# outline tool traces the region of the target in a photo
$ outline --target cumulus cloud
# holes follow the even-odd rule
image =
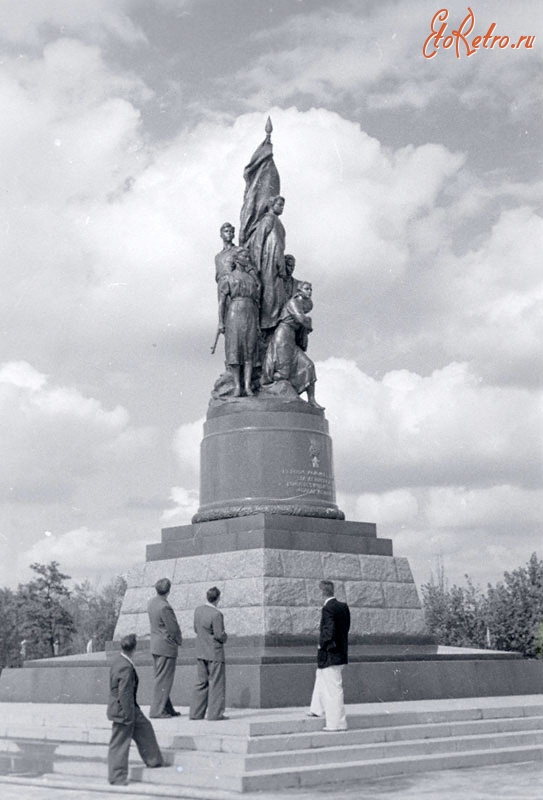
[[[112,546],[111,531],[95,530],[84,527],[57,535],[52,534],[44,536],[19,556],[18,561],[21,571],[33,562],[48,563],[54,560],[60,563],[62,570],[75,581],[81,581],[87,579],[99,579],[120,574],[126,574],[129,565],[142,561],[144,551],[142,542],[126,537]]]
[[[4,501],[19,497],[29,499],[56,499],[60,495],[69,498],[82,478],[97,468],[105,448],[127,429],[128,413],[121,407],[106,411],[94,398],[85,397],[77,390],[70,387],[49,386],[45,376],[24,362],[7,364],[0,369],[0,425],[5,454],[0,472],[0,487]]]
[[[318,395],[327,409],[338,454],[336,464],[338,484],[351,493],[361,485],[368,489],[384,491],[412,485],[427,486],[468,484],[481,486],[509,481],[520,486],[531,487],[541,479],[541,442],[533,433],[539,429],[542,395],[513,387],[499,388],[486,385],[465,363],[454,363],[425,377],[404,370],[387,373],[380,381],[363,374],[354,363],[332,358],[319,365]]]

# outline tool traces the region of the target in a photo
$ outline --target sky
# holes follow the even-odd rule
[[[244,186],[242,170],[263,138],[266,116],[272,116],[275,161],[281,176],[287,248],[297,259],[296,275],[313,282],[313,324],[309,352],[317,367],[317,399],[325,408],[333,439],[337,500],[348,519],[377,523],[378,535],[393,539],[395,555],[408,557],[419,586],[443,569],[448,582],[462,584],[466,574],[482,588],[528,560],[541,547],[543,394],[541,385],[543,344],[542,97],[543,8],[539,0],[474,0],[471,4],[417,0],[47,0],[0,0],[0,263],[0,587],[30,579],[29,563],[56,560],[74,580],[104,581],[144,560],[146,544],[160,541],[160,528],[188,523],[198,506],[199,444],[211,389],[222,368],[221,352],[210,356],[217,320],[213,259],[221,247],[218,228],[226,219],[238,226]],[[495,23],[491,47],[469,45]],[[510,47],[522,36],[535,36],[531,46]]]

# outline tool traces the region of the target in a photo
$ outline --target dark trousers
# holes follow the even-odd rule
[[[124,783],[128,777],[128,769],[129,751],[132,738],[135,742],[139,753],[146,766],[157,767],[163,765],[163,758],[152,725],[137,706],[135,721],[128,724],[113,722],[108,754],[108,779],[110,784]]]
[[[197,658],[197,681],[193,691],[189,715],[191,719],[203,719],[207,711],[207,718],[211,720],[220,718],[224,715],[225,705],[226,671],[224,662],[218,661],[209,661]]]
[[[154,682],[152,702],[150,708],[150,717],[158,717],[171,714],[175,711],[170,698],[170,693],[172,688],[176,665],[176,658],[153,654],[154,664]]]

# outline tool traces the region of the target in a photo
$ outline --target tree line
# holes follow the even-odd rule
[[[116,577],[100,589],[86,581],[69,587],[70,576],[61,572],[59,562],[53,561],[48,564],[33,563],[30,567],[36,577],[14,590],[0,588],[0,668],[20,666],[24,660],[103,650],[107,641],[112,640],[126,586],[123,577]],[[466,586],[449,586],[442,567],[438,568],[438,574],[421,587],[423,607],[428,630],[440,645],[483,648],[519,652],[528,657],[543,657],[543,561],[534,553],[525,565],[504,574],[503,580],[483,591],[466,576]]]
[[[504,573],[503,580],[494,585],[488,584],[486,592],[475,586],[466,574],[466,587],[454,585],[449,588],[442,566],[438,571],[438,575],[421,587],[424,612],[429,633],[434,634],[439,644],[463,647],[472,647],[519,652],[528,657],[543,657],[543,562],[533,553],[526,565]]]
[[[48,564],[33,563],[30,567],[35,577],[26,584],[20,584],[16,590],[0,589],[0,668],[20,666],[24,660],[104,650],[106,642],[112,639],[121,604],[126,588],[126,583],[122,577],[116,577],[101,588],[96,588],[88,581],[69,586],[70,576],[60,571],[58,562],[53,561]]]

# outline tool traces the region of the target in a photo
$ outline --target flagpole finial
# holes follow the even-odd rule
[[[265,126],[266,137],[266,141],[271,141],[271,134],[273,130],[272,121],[271,123],[271,118],[268,116]]]

